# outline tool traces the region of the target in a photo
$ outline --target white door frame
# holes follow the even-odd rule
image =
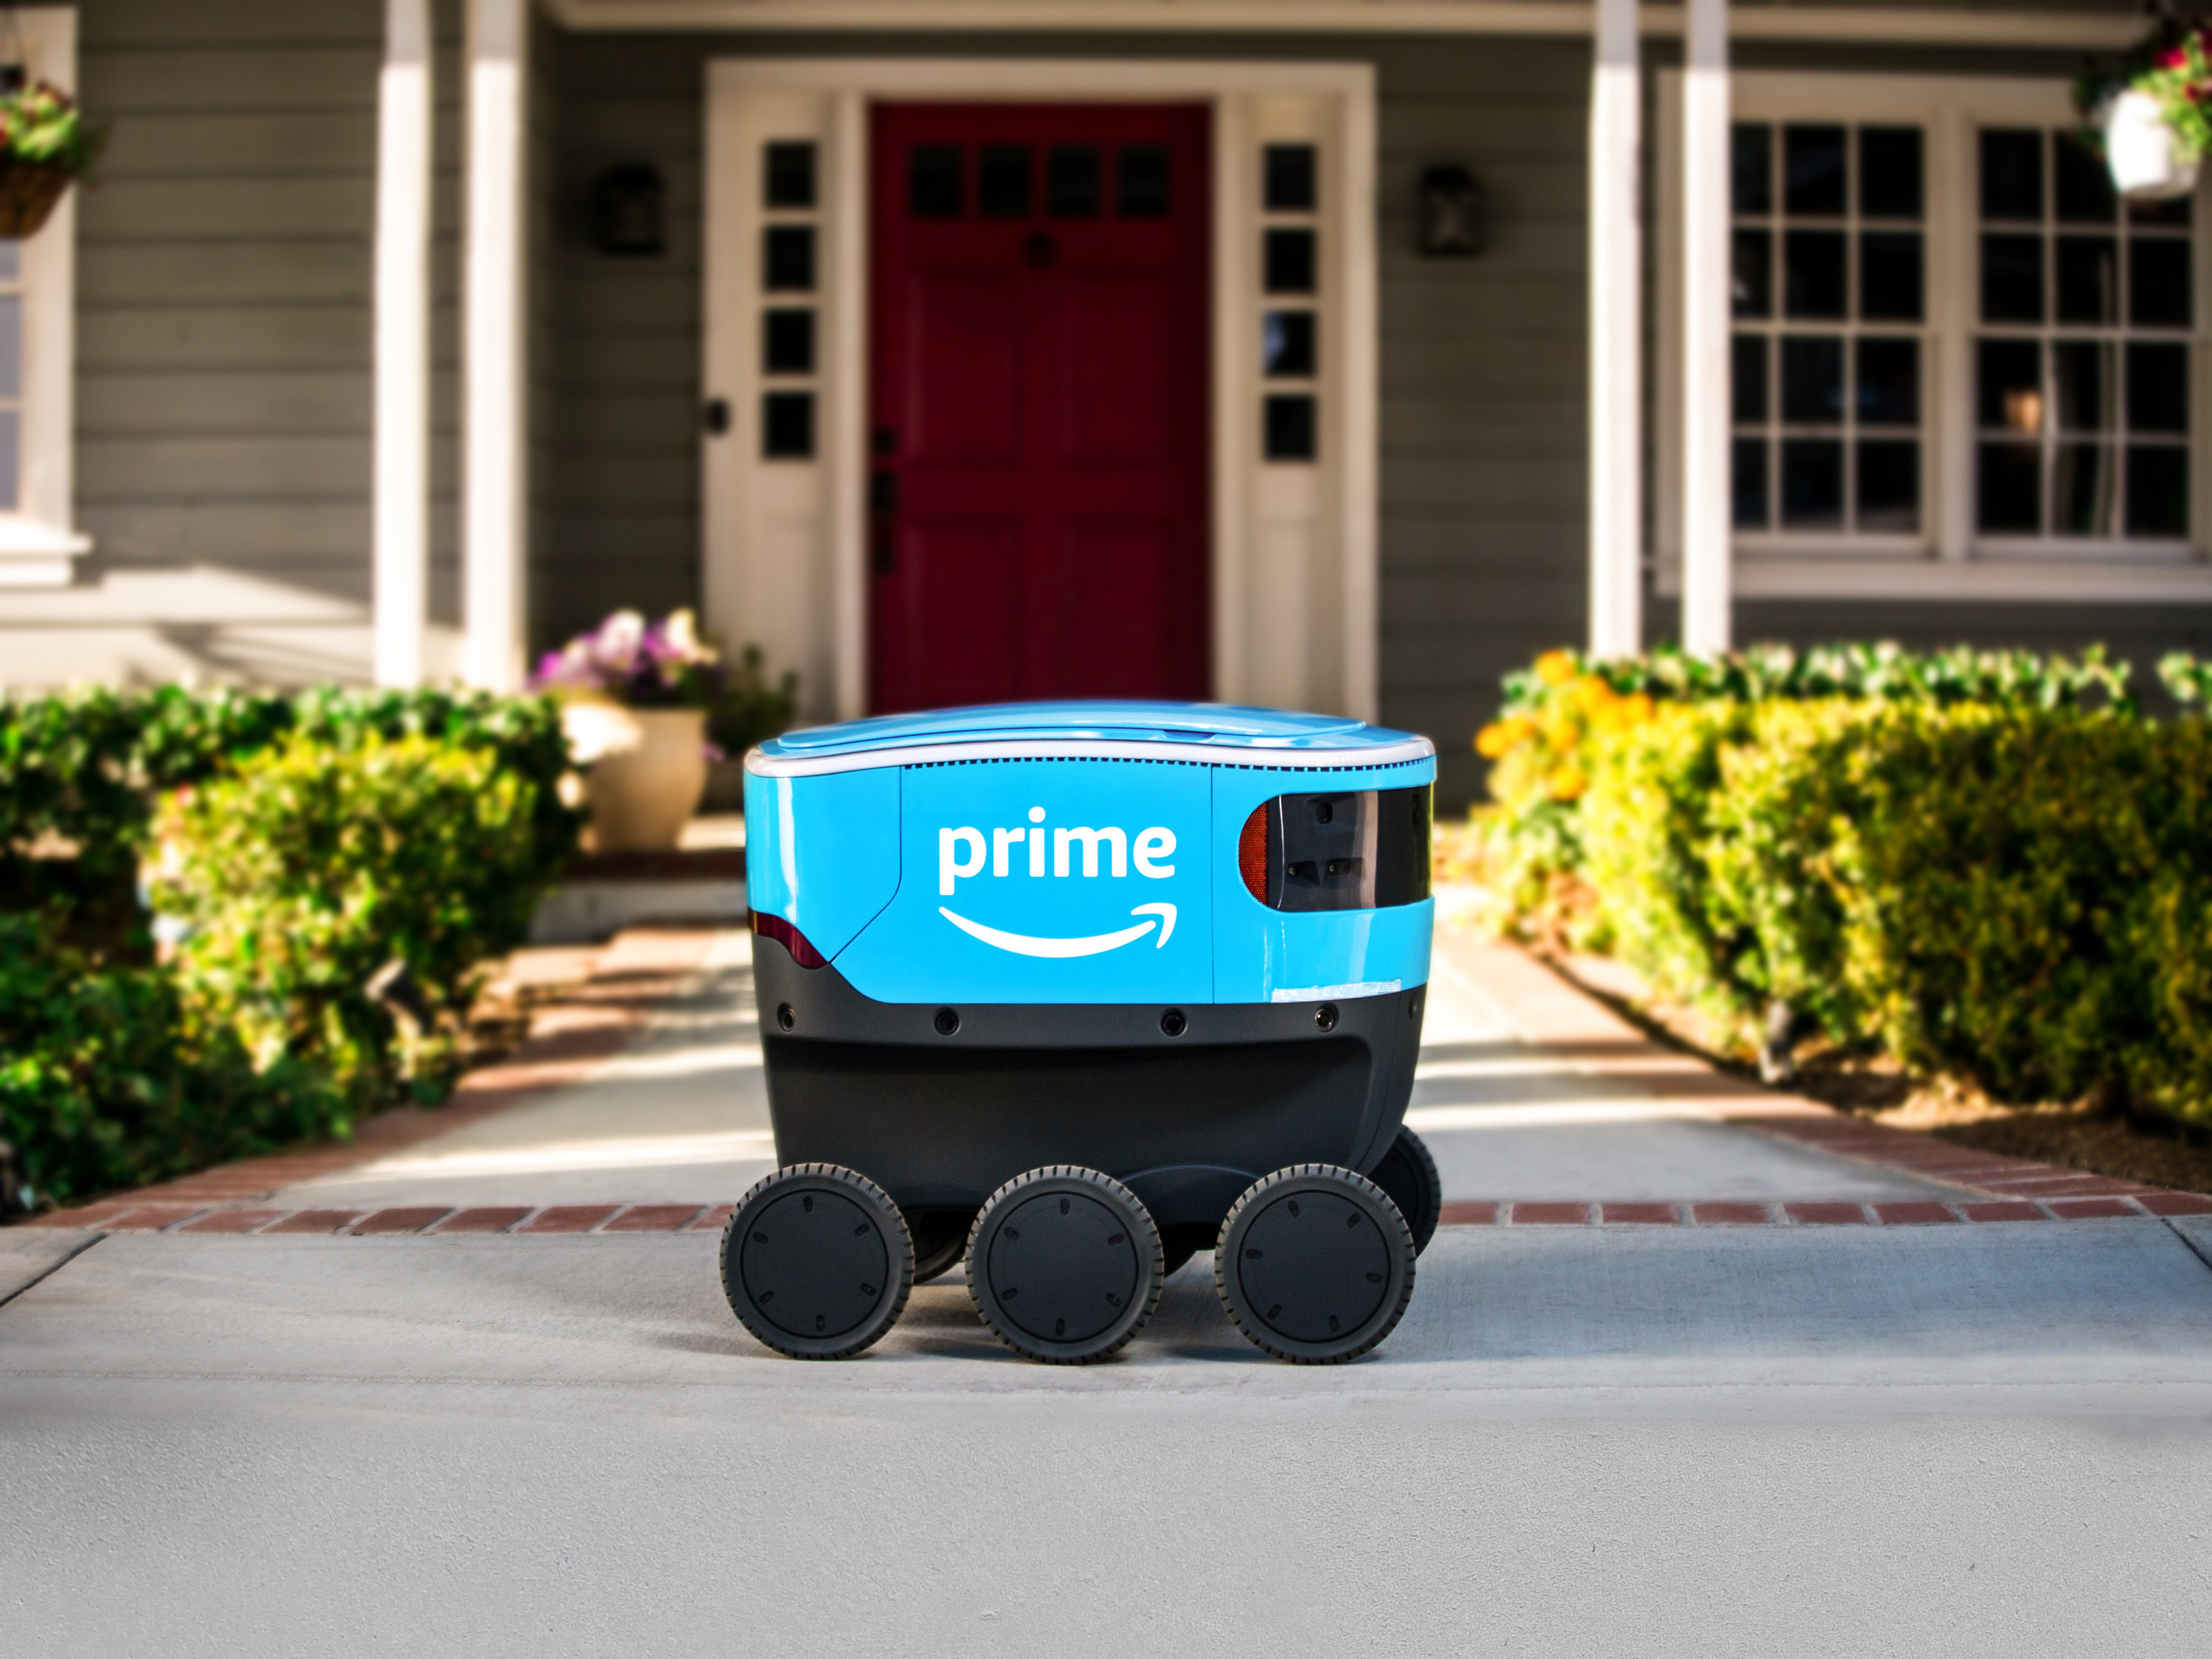
[[[1212,681],[1215,698],[1299,706],[1373,719],[1377,707],[1378,415],[1375,76],[1370,64],[1169,61],[720,59],[708,64],[703,392],[731,410],[729,431],[703,438],[702,589],[708,625],[732,644],[760,644],[772,670],[797,669],[808,717],[853,718],[867,706],[866,523],[867,106],[872,100],[1206,102],[1212,109]],[[1260,146],[1273,140],[1313,143],[1321,160],[1319,461],[1267,465],[1260,452]],[[816,441],[811,462],[761,459],[759,239],[768,217],[810,219],[817,226]],[[817,210],[771,216],[761,205],[762,144],[803,137],[818,147]]]

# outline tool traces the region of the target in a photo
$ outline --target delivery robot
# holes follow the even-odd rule
[[[1005,705],[867,719],[775,738],[746,756],[747,864],[757,993],[779,1169],[743,1195],[723,1237],[723,1284],[736,1316],[766,1346],[793,1358],[842,1358],[868,1348],[899,1319],[911,1288],[966,1260],[969,1289],[982,1322],[1017,1353],[1051,1363],[1096,1362],[1129,1342],[1157,1308],[1166,1274],[1211,1249],[1218,1295],[1235,1323],[1262,1351],[1295,1363],[1342,1362],[1374,1348],[1400,1321],[1442,1203],[1435,1164],[1403,1121],[1420,1039],[1432,930],[1429,846],[1436,750],[1427,739],[1340,718],[1204,704],[1098,702]]]

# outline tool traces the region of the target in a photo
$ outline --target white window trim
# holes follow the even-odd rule
[[[1379,342],[1376,263],[1375,71],[1369,64],[1184,61],[752,59],[713,61],[708,67],[704,397],[728,400],[732,430],[703,439],[702,586],[708,624],[732,642],[758,641],[775,669],[798,669],[811,714],[851,717],[866,709],[866,113],[870,100],[1205,101],[1213,112],[1211,388],[1212,695],[1224,701],[1273,702],[1374,718],[1379,701],[1378,598]],[[1263,466],[1259,455],[1258,143],[1310,137],[1322,151],[1320,461],[1310,467]],[[759,223],[757,147],[768,137],[812,137],[820,146],[816,459],[762,464],[757,447],[759,297],[753,266]]]
[[[2190,547],[2148,542],[2036,544],[1977,536],[1972,527],[1973,463],[1972,348],[1977,225],[1970,189],[1973,131],[1977,124],[2064,125],[2076,120],[2067,82],[2039,79],[1741,72],[1732,76],[1733,112],[1742,118],[1923,121],[1928,125],[1928,394],[1923,439],[1924,530],[1919,537],[1785,538],[1771,533],[1735,538],[1733,586],[1738,598],[2148,603],[2212,599],[2212,507],[2206,482],[2212,455],[2212,391],[2208,391],[2207,307],[2212,307],[2212,173],[2200,188],[2195,237],[2191,459],[2193,535]],[[1660,74],[1657,301],[1657,408],[1679,409],[1682,393],[1681,75],[1672,70]],[[1679,422],[1662,418],[1656,433],[1656,574],[1658,592],[1672,598],[1681,592],[1681,437]]]
[[[0,588],[64,586],[72,581],[74,557],[91,550],[90,539],[76,531],[73,520],[73,432],[75,209],[79,186],[71,185],[39,233],[22,245],[22,410],[20,509],[0,513]],[[76,84],[76,9],[73,7],[39,7],[19,9],[15,17],[31,74],[73,94]]]

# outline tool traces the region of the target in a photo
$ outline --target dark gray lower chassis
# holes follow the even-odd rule
[[[1246,1187],[1263,1175],[1297,1163],[1334,1164],[1366,1173],[1382,1161],[1403,1121],[1419,1044],[1425,988],[1328,1004],[1180,1005],[1181,1035],[1167,1036],[1161,1023],[1170,1005],[910,1005],[866,999],[831,967],[801,969],[781,943],[754,936],[755,977],[779,1163],[829,1162],[858,1170],[885,1188],[902,1208],[979,1206],[1002,1183],[1030,1169],[1063,1163],[1101,1170],[1134,1189],[1162,1228],[1216,1227]],[[949,1036],[936,1028],[948,1006],[959,1023]],[[1335,1011],[1328,1030],[1316,1016]]]

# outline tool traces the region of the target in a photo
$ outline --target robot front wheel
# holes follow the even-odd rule
[[[906,1304],[915,1275],[915,1249],[906,1222],[889,1194],[863,1175],[841,1166],[817,1163],[784,1166],[755,1184],[737,1204],[723,1236],[721,1262],[725,1294],[739,1321],[763,1345],[793,1358],[846,1358],[873,1345],[896,1323]]]
[[[1215,1255],[1216,1289],[1232,1321],[1253,1344],[1276,1358],[1301,1364],[1342,1363],[1370,1351],[1395,1329],[1412,1297],[1417,1252],[1414,1237],[1401,1211],[1381,1186],[1348,1169],[1326,1164],[1300,1164],[1273,1172],[1245,1190],[1224,1223]]]

